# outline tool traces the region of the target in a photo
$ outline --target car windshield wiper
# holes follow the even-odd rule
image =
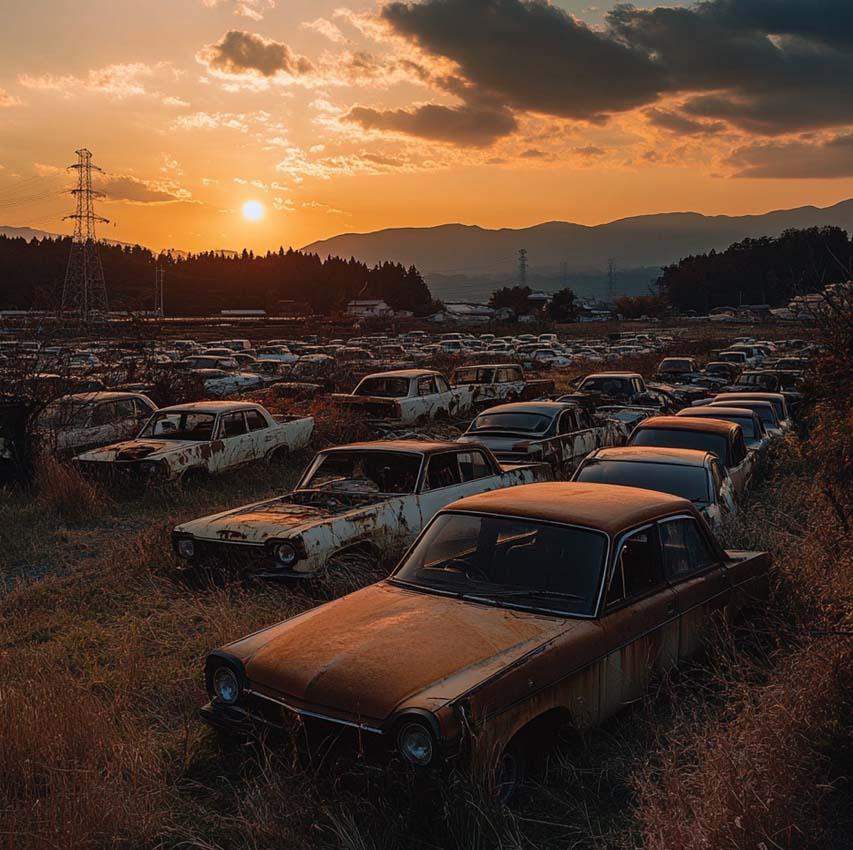
[[[483,594],[485,598],[500,599],[533,596],[552,598],[568,599],[578,601],[583,601],[584,597],[571,593],[544,589],[528,588],[514,588],[510,589],[488,591],[484,590]]]

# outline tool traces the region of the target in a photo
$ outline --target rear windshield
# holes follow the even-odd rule
[[[703,432],[678,429],[654,428],[645,428],[641,426],[632,434],[628,445],[680,448],[707,451],[713,452],[724,464],[728,465],[729,461],[727,450],[728,442],[724,435]]]
[[[372,396],[388,398],[404,398],[408,397],[409,391],[409,379],[396,377],[392,378],[385,377],[365,378],[355,390],[354,394],[358,396]]]
[[[585,464],[580,471],[576,480],[587,483],[601,483],[644,488],[671,494],[696,502],[710,502],[708,476],[704,466],[685,466],[663,463],[608,460],[600,460],[594,459]]]
[[[454,372],[453,378],[455,384],[491,384],[494,378],[494,374],[495,370],[491,369],[473,368],[467,368],[465,369],[459,369]]]
[[[681,371],[685,372],[691,370],[691,365],[690,361],[682,359],[665,359],[660,366],[661,371]]]
[[[580,385],[578,389],[581,391],[586,391],[599,392],[607,394],[611,394],[623,392],[630,392],[631,385],[629,380],[620,378],[604,377],[591,377],[585,379]]]
[[[499,431],[521,432],[535,434],[541,434],[547,431],[551,423],[551,418],[540,414],[529,412],[521,412],[491,413],[487,412],[476,418],[471,425],[470,431],[494,430]]]

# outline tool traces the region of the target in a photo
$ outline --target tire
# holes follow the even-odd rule
[[[289,458],[290,453],[288,447],[279,447],[271,452],[268,456],[267,459],[268,464],[273,467],[280,467],[286,464]]]
[[[514,739],[502,752],[495,766],[494,777],[494,793],[498,801],[506,805],[517,800],[527,781],[530,769],[529,759],[520,741]]]
[[[194,489],[204,485],[209,477],[208,472],[204,469],[199,467],[195,467],[187,470],[181,478],[180,483],[183,488],[190,489]]]

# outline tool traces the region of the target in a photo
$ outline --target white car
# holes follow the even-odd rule
[[[201,369],[194,370],[193,374],[197,375],[203,382],[206,394],[215,398],[222,398],[250,391],[263,386],[264,382],[263,376],[255,372],[244,371],[234,372],[228,372],[218,369]]]

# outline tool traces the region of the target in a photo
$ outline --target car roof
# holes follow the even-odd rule
[[[604,372],[600,372],[592,373],[584,377],[584,380],[591,378],[599,378],[603,377],[616,378],[642,378],[641,374],[636,372],[618,371],[606,371]]]
[[[187,411],[199,411],[214,414],[246,409],[261,409],[260,405],[247,402],[243,402],[223,400],[221,401],[205,401],[191,402],[159,409],[158,413],[182,412]]]
[[[434,370],[422,369],[405,369],[403,370],[396,370],[373,373],[366,376],[362,380],[373,378],[411,378],[431,376],[442,374]]]
[[[721,393],[714,397],[714,401],[737,400],[735,399],[765,401],[771,402],[785,399],[784,394],[780,393],[764,392],[748,392]]]
[[[696,417],[692,418],[688,416],[656,416],[644,420],[637,425],[637,429],[652,428],[683,430],[704,431],[710,433],[728,434],[734,430],[740,428],[739,424],[723,420],[719,420]]]
[[[113,391],[92,391],[92,392],[69,394],[61,397],[56,401],[63,402],[70,401],[78,403],[90,403],[137,398],[148,399],[143,394],[135,392]]]
[[[684,418],[688,416],[695,416],[699,415],[703,416],[712,414],[721,415],[729,414],[732,415],[752,415],[753,411],[748,408],[739,407],[735,405],[730,406],[718,405],[713,406],[707,405],[688,408],[674,415]]]
[[[562,410],[579,407],[576,403],[553,401],[533,401],[529,402],[516,402],[492,406],[481,413],[505,413],[512,412],[519,413],[523,412],[534,413],[539,413],[545,415],[551,415]]]
[[[359,442],[335,446],[324,449],[323,453],[347,450],[399,452],[405,453],[434,454],[450,450],[463,452],[478,446],[474,444],[451,441],[404,440],[380,440]]]
[[[663,463],[682,466],[703,467],[717,456],[710,452],[702,450],[661,447],[631,446],[600,448],[589,455],[589,458],[635,462]]]
[[[569,482],[546,482],[501,489],[468,497],[451,504],[444,510],[465,511],[494,514],[584,526],[614,535],[624,530],[665,515],[685,511],[694,514],[693,506],[687,500],[657,491],[616,485]]]

